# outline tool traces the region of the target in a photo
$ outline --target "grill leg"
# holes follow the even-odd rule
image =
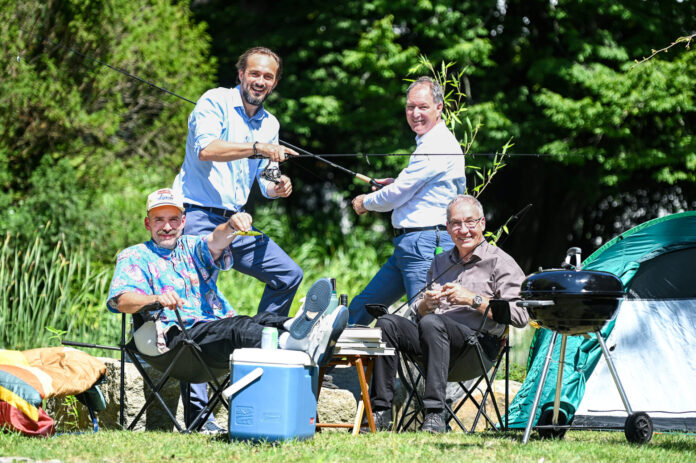
[[[604,356],[611,373],[613,379],[615,383],[622,400],[625,408],[628,414],[630,415],[633,413],[626,395],[621,383],[614,365],[609,352],[601,335],[600,331],[596,331],[595,334],[601,347]]]
[[[525,430],[522,443],[525,444],[528,442],[538,407],[541,394],[546,378],[552,357],[553,351],[558,334],[557,332],[553,332],[542,372],[541,380],[537,389]]]
[[[562,384],[564,365],[565,353],[566,351],[567,335],[563,334],[561,336],[561,343],[560,352],[559,363],[554,401],[553,415],[552,420],[552,425],[558,425],[558,421],[560,405],[560,400],[562,388]]]

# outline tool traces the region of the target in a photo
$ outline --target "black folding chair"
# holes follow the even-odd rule
[[[228,409],[228,404],[222,393],[229,383],[230,375],[229,364],[206,363],[201,356],[201,349],[190,337],[185,328],[178,309],[175,309],[178,325],[185,339],[172,349],[162,354],[143,353],[138,347],[134,336],[126,344],[126,314],[122,314],[121,356],[120,413],[120,427],[132,430],[145,412],[155,401],[159,402],[167,415],[179,432],[187,432],[199,430],[220,402]],[[188,416],[188,405],[190,401],[190,388],[186,388],[187,393],[183,400],[187,426],[181,426],[160,393],[171,378],[187,383],[207,383],[213,392],[207,405],[191,421]],[[137,370],[150,390],[143,406],[132,421],[126,427],[124,406],[125,400],[125,360],[126,354]],[[163,308],[158,302],[147,306],[132,316],[134,332],[141,330],[153,330],[152,336],[156,336],[154,321],[159,314],[154,314]],[[158,382],[154,382],[143,365],[143,361],[163,374]],[[218,378],[223,378],[221,382]]]
[[[450,420],[454,420],[463,432],[474,432],[481,417],[485,418],[486,425],[498,430],[508,430],[507,420],[509,401],[509,347],[508,340],[509,328],[500,339],[500,348],[495,358],[490,360],[479,343],[474,344],[464,351],[451,365],[448,374],[448,382],[457,384],[464,395],[454,409],[446,400],[445,409],[448,416],[445,421],[449,427]],[[422,424],[425,416],[425,409],[421,392],[418,387],[425,382],[424,361],[400,351],[401,359],[397,373],[408,392],[396,430],[403,431]],[[505,423],[493,389],[493,382],[502,363],[505,358],[505,400],[504,409]],[[457,416],[457,413],[469,400],[478,411],[469,430]],[[494,421],[485,409],[489,399],[498,421]],[[482,384],[484,388],[480,402],[473,395]],[[484,321],[478,331],[481,333],[488,313],[488,309],[484,315]]]

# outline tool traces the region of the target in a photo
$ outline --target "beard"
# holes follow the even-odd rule
[[[241,91],[242,97],[245,102],[253,106],[259,106],[263,104],[263,103],[270,93],[269,92],[260,97],[256,98],[247,90],[246,86],[241,86]]]

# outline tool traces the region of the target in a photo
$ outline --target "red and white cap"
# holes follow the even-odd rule
[[[175,194],[173,190],[169,188],[157,190],[149,195],[147,201],[147,212],[157,207],[169,205],[176,207],[183,212],[185,211],[182,198],[176,194]]]

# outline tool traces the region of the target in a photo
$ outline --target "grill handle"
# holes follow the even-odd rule
[[[517,301],[516,304],[518,307],[529,308],[542,307],[546,307],[555,305],[555,302],[551,300],[526,300],[522,301]]]

